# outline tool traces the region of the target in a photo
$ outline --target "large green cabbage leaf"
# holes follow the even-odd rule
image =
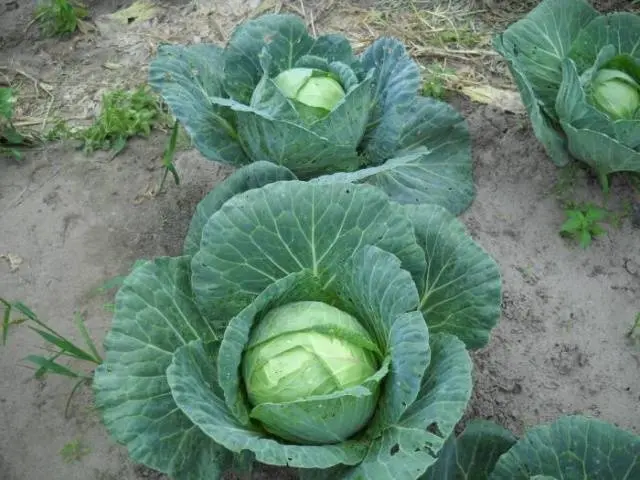
[[[419,96],[420,74],[417,64],[410,58],[401,42],[392,38],[379,38],[360,55],[356,56],[346,38],[340,35],[310,36],[303,21],[296,16],[268,14],[245,22],[237,27],[224,48],[211,44],[185,46],[162,45],[150,67],[149,82],[159,93],[192,138],[197,149],[208,159],[237,166],[265,160],[286,167],[303,180],[341,172],[352,172],[353,176],[339,177],[334,180],[374,184],[400,203],[427,203],[440,205],[457,214],[467,208],[474,195],[469,133],[464,118],[446,103]],[[299,67],[320,69],[340,79],[346,95],[326,117],[310,122],[298,112],[296,102],[286,97],[273,80],[280,72]]]
[[[507,430],[492,422],[481,420],[472,421],[459,437],[450,437],[440,452],[437,462],[430,467],[421,480],[505,480],[555,479],[560,480],[588,479],[593,480],[632,480],[640,477],[640,437],[597,419],[577,415],[562,417],[552,423],[531,428],[519,441]]]

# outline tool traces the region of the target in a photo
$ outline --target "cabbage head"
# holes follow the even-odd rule
[[[545,147],[552,161],[559,166],[565,166],[574,158],[587,164],[597,173],[604,188],[608,190],[608,175],[615,172],[640,172],[640,16],[632,13],[620,12],[602,15],[583,0],[569,0],[563,1],[545,0],[524,18],[512,25],[494,40],[494,47],[506,59],[531,119],[535,134]]]
[[[214,44],[162,45],[150,66],[149,81],[191,137],[196,148],[208,159],[238,167],[258,161],[267,161],[286,167],[302,180],[342,173],[333,180],[374,184],[400,203],[428,203],[442,205],[457,215],[469,206],[474,194],[469,133],[464,118],[446,103],[419,95],[421,80],[419,67],[409,56],[401,42],[393,38],[379,38],[357,56],[346,38],[337,34],[311,37],[302,18],[287,14],[268,14],[244,22],[235,29],[224,48]]]
[[[113,323],[105,341],[106,361],[95,371],[95,399],[110,435],[127,447],[132,459],[180,480],[215,480],[231,469],[258,463],[292,467],[304,479],[366,478],[372,480],[415,480],[426,471],[467,408],[472,388],[472,365],[468,350],[484,346],[500,315],[501,281],[498,265],[469,237],[460,221],[439,205],[399,205],[378,188],[368,185],[298,181],[290,170],[269,162],[256,162],[239,169],[207,195],[196,208],[181,256],[160,258],[140,264],[128,276],[117,294]]]

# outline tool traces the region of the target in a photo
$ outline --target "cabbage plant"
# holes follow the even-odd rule
[[[162,45],[150,67],[149,82],[160,94],[175,116],[190,135],[196,148],[208,159],[239,167],[257,161],[268,161],[286,167],[303,180],[340,172],[352,173],[349,177],[341,176],[339,180],[377,185],[399,203],[437,203],[457,214],[469,206],[474,194],[469,134],[464,118],[446,103],[419,95],[421,80],[419,67],[409,56],[401,42],[392,38],[379,38],[359,55],[355,55],[347,39],[337,33],[312,37],[301,18],[287,14],[268,14],[242,23],[235,30],[224,48],[213,44]]]
[[[501,281],[498,265],[469,237],[460,221],[438,205],[399,205],[378,188],[368,185],[298,181],[287,168],[268,162],[257,162],[239,169],[207,195],[198,206],[186,237],[183,255],[147,261],[133,270],[117,294],[113,323],[105,341],[106,358],[95,374],[95,395],[106,426],[116,440],[127,446],[132,459],[180,480],[217,479],[234,464],[254,462],[296,468],[302,478],[416,479],[426,471],[467,407],[472,387],[470,349],[484,346],[500,315]]]
[[[494,40],[495,49],[506,59],[531,119],[535,134],[545,147],[552,161],[559,166],[567,165],[573,158],[586,163],[597,173],[604,188],[608,189],[608,174],[621,171],[640,172],[640,16],[622,12],[602,15],[583,0],[552,1],[544,0],[540,5]]]
[[[420,480],[532,480],[592,479],[597,480],[632,480],[640,477],[640,437],[598,419],[576,415],[561,417],[552,423],[532,427],[520,440],[504,428],[492,422],[484,420],[475,420],[469,423],[459,437],[451,436],[441,451],[437,461]]]

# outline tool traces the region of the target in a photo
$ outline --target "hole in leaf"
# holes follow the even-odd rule
[[[427,431],[438,436],[443,437],[442,433],[441,432],[438,427],[437,423],[433,422],[427,427]]]

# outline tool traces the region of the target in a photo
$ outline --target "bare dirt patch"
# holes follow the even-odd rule
[[[503,317],[488,347],[475,354],[476,391],[467,417],[490,418],[520,434],[525,427],[569,413],[591,414],[640,434],[640,351],[624,337],[640,308],[640,234],[628,218],[584,252],[557,234],[563,217],[554,186],[561,173],[547,159],[523,115],[457,98],[453,101],[467,117],[473,137],[477,198],[462,218],[472,234],[500,263],[504,279]],[[87,158],[70,144],[50,144],[29,153],[22,163],[0,158],[0,275],[0,296],[24,301],[60,332],[74,337],[73,312],[83,312],[92,335],[100,342],[110,324],[110,314],[104,307],[112,298],[94,293],[107,279],[126,273],[135,259],[177,254],[196,203],[231,170],[206,161],[194,150],[179,152],[176,163],[182,178],[181,187],[169,186],[164,194],[150,195],[160,176],[160,157],[167,135],[158,131],[148,140],[135,140],[114,160],[104,151]],[[160,41],[187,43],[224,40],[235,22],[242,20],[259,2],[164,2],[152,20],[124,25],[109,21],[106,15],[127,6],[129,2],[91,2],[96,32],[60,40],[38,39],[34,29],[23,35],[31,16],[32,1],[0,1],[0,63],[13,69],[6,72],[22,94],[19,116],[40,126],[52,113],[80,124],[90,122],[105,90],[144,82],[149,61]],[[43,346],[29,330],[17,328],[11,332],[9,345],[0,349],[0,430],[10,433],[0,437],[0,470],[4,480],[61,479],[131,480],[162,477],[130,462],[124,449],[112,443],[93,408],[89,389],[74,398],[68,419],[63,416],[71,384],[65,379],[35,380],[20,360]],[[373,5],[360,2],[340,6],[319,2],[304,2],[318,29],[349,30],[352,37],[363,42],[380,31],[370,31]],[[580,199],[603,201],[598,185],[586,178],[572,187]],[[78,461],[66,463],[60,453],[66,444],[80,439],[88,450]],[[483,12],[478,24],[484,25],[500,11],[500,1],[474,2]],[[478,81],[501,74],[500,66],[488,57],[497,70],[473,70],[466,79]],[[630,193],[620,183],[608,203],[619,209]],[[49,96],[15,71],[21,70],[49,87]],[[281,471],[270,469],[259,478],[291,478]],[[422,53],[426,61],[443,58],[440,51]],[[433,16],[424,10],[421,15],[437,29]],[[600,2],[598,6],[614,8],[614,2]],[[486,31],[479,29],[481,42],[487,41]],[[486,42],[472,48],[488,51]],[[465,56],[480,64],[474,53]],[[433,48],[459,48],[434,44]]]
[[[640,261],[639,232],[628,219],[584,251],[557,235],[563,216],[554,186],[561,172],[549,162],[522,116],[506,115],[490,106],[465,108],[475,139],[475,150],[477,198],[463,217],[472,234],[500,263],[503,275],[503,315],[489,346],[476,354],[476,387],[470,415],[492,418],[520,434],[525,427],[554,419],[561,414],[578,413],[600,417],[636,432],[640,431],[639,414],[640,384],[638,380],[638,350],[628,343],[626,336],[639,309],[640,277],[626,265]],[[574,197],[584,201],[603,201],[599,188],[594,180],[587,178],[574,187]],[[615,185],[618,197],[608,199],[613,208],[621,208],[622,200],[632,194],[622,185]]]

